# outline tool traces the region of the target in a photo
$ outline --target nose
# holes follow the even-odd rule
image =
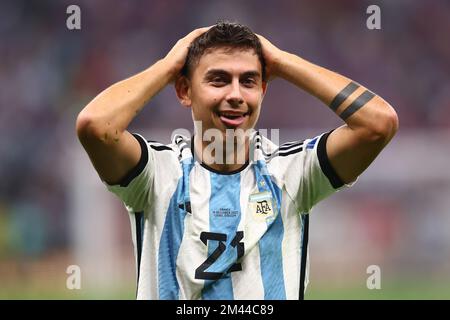
[[[244,101],[241,91],[240,84],[238,79],[234,80],[233,81],[229,87],[230,89],[226,97],[227,102],[232,106],[237,107],[238,107],[245,102]]]

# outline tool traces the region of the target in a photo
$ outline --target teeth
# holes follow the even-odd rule
[[[236,117],[243,116],[246,114],[239,114],[227,113],[225,112],[220,114],[223,116],[232,117]]]

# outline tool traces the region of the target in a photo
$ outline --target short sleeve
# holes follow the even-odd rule
[[[137,212],[144,210],[144,209],[148,203],[149,195],[153,188],[154,172],[154,154],[143,137],[137,134],[133,134],[139,143],[141,148],[141,157],[137,165],[123,178],[121,182],[115,185],[110,185],[103,181],[109,191],[113,193],[122,200],[129,211]]]
[[[329,135],[332,131],[322,134],[311,139],[304,140],[299,152],[293,154],[286,159],[285,172],[284,176],[286,189],[296,204],[300,213],[307,213],[319,202],[327,197],[343,188],[352,186],[354,182],[350,184],[344,184],[330,164],[326,151],[326,143]]]

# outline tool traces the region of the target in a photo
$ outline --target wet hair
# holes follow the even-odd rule
[[[192,74],[192,72],[202,56],[214,49],[222,48],[231,50],[236,49],[253,49],[258,57],[262,70],[262,79],[265,80],[265,62],[262,51],[262,46],[260,41],[256,34],[251,31],[249,27],[235,22],[223,21],[219,21],[206,32],[193,40],[189,48],[185,64],[181,72],[181,74],[189,78]]]

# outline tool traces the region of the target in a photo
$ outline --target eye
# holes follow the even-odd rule
[[[224,78],[220,77],[215,77],[210,80],[210,82],[215,86],[220,86],[226,84],[226,80]]]
[[[252,87],[252,86],[256,85],[256,80],[253,78],[246,78],[241,81],[244,85],[244,86],[248,87]]]

